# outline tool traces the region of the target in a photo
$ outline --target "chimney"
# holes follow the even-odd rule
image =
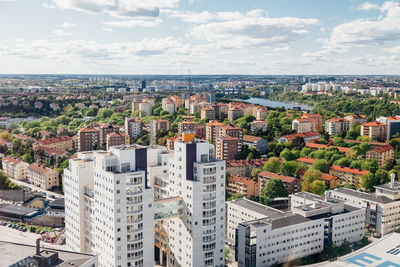
[[[36,239],[36,255],[40,256],[40,239]]]
[[[397,175],[395,173],[391,173],[390,178],[391,176],[391,182],[390,187],[393,188],[394,188],[395,176]]]

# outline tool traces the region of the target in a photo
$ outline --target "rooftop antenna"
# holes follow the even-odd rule
[[[391,173],[390,175],[391,179],[391,185],[390,183],[391,188],[394,188],[395,176],[397,175],[395,173]]]

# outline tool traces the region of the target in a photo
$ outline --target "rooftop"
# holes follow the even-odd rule
[[[260,166],[264,165],[264,163],[268,160],[266,159],[254,159],[250,160],[230,160],[226,161],[226,167],[240,167],[256,165],[256,166]]]
[[[262,215],[268,217],[272,217],[281,216],[286,213],[284,212],[265,205],[243,198],[238,198],[240,199],[236,199],[229,202],[228,203],[237,205],[248,210],[250,210],[258,213]]]
[[[285,182],[290,183],[291,183],[297,180],[297,178],[283,175],[278,174],[271,172],[266,171],[262,171],[257,175],[260,177],[267,177],[272,179],[273,178],[277,178]]]
[[[342,172],[350,173],[360,175],[365,175],[369,173],[370,172],[361,169],[357,169],[350,167],[342,167],[337,165],[333,165],[328,169],[332,170]]]
[[[336,188],[333,190],[344,194],[346,194],[355,197],[361,198],[366,200],[382,204],[385,204],[393,202],[394,200],[384,196],[377,196],[376,194],[372,193],[367,193],[346,188],[342,187],[338,187],[340,188]]]
[[[372,122],[367,122],[369,123],[362,124],[362,126],[367,127],[375,127],[382,126],[386,126],[388,125],[380,122],[374,121]]]
[[[320,133],[315,131],[310,131],[312,132],[308,132],[293,134],[285,135],[282,137],[288,140],[293,140],[297,137],[303,138],[310,137],[315,137],[320,136]]]

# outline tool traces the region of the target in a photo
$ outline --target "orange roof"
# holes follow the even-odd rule
[[[239,183],[243,184],[247,186],[253,185],[253,186],[257,184],[254,180],[246,177],[242,177],[232,174],[231,174],[228,180],[229,183],[233,182],[238,183]]]
[[[228,130],[242,130],[242,128],[236,126],[230,123],[227,123],[229,124],[223,126],[222,128],[221,126],[221,129]]]
[[[296,160],[296,161],[301,162],[312,164],[317,160],[313,158],[303,157],[302,157],[297,159]]]
[[[400,120],[400,116],[389,116],[391,117],[387,117],[387,120]]]
[[[267,159],[253,159],[251,160],[227,160],[226,163],[226,167],[240,167],[256,165],[257,166],[263,166]]]
[[[63,150],[56,149],[44,146],[40,146],[40,145],[35,147],[34,151],[41,150],[49,154],[58,155],[56,156],[61,156],[67,153],[67,151]]]
[[[343,118],[334,118],[327,120],[327,122],[348,122],[348,120]]]
[[[124,133],[120,132],[113,132],[106,135],[109,137],[127,137],[128,135]]]
[[[222,123],[217,121],[212,121],[206,124],[208,126],[224,126],[226,125]]]
[[[194,121],[182,121],[179,123],[186,124],[196,124],[196,122]]]
[[[231,135],[227,135],[219,139],[226,141],[239,141],[239,138],[230,136]]]
[[[87,127],[88,128],[84,128],[79,131],[81,132],[97,132],[97,130],[96,129]]]
[[[55,143],[60,142],[69,141],[67,140],[72,140],[72,138],[68,136],[61,136],[57,138],[54,138],[56,137],[44,140],[38,140],[38,144],[39,143],[42,145],[46,145]]]
[[[294,134],[284,135],[283,137],[287,139],[288,140],[293,140],[297,137],[303,137],[301,138],[309,137],[320,136],[320,133],[315,131],[310,131],[312,132],[307,132]]]
[[[384,146],[376,147],[372,149],[373,151],[379,153],[383,153],[391,150],[395,150],[394,149],[391,145],[386,145]]]
[[[180,136],[174,136],[176,137],[171,137],[166,140],[172,142],[179,139],[180,138],[182,137]]]
[[[337,177],[334,176],[329,174],[323,173],[321,177],[321,180],[330,181],[331,181]]]
[[[312,143],[306,143],[306,147],[319,149],[322,148],[329,148],[333,147],[337,148],[340,152],[344,152],[345,153],[351,149],[346,147],[331,146],[322,144]]]
[[[291,183],[297,180],[297,178],[293,177],[286,176],[270,172],[266,171],[262,171],[257,175],[260,177],[267,177],[273,179],[271,178],[276,178],[280,179],[285,182],[290,183]]]
[[[243,141],[246,142],[256,142],[262,139],[261,137],[254,136],[248,135],[244,135],[243,137]]]
[[[24,161],[21,160],[13,157],[5,157],[1,160],[6,161],[11,164],[16,165]]]
[[[44,174],[50,171],[52,171],[52,169],[48,168],[44,165],[40,165],[36,163],[34,163],[30,165],[29,164],[28,169],[31,170]]]
[[[18,138],[26,141],[35,141],[36,139],[32,137],[20,134],[14,135]]]
[[[362,124],[362,126],[367,127],[373,127],[384,126],[388,126],[385,124],[380,122],[374,121],[373,122],[369,122],[369,123]]]
[[[351,115],[345,116],[348,117],[352,119],[362,119],[366,118],[366,116],[357,114],[355,114]]]
[[[369,173],[369,172],[364,170],[352,168],[350,167],[342,167],[337,165],[333,165],[330,167],[330,171],[331,170],[342,172],[350,173],[360,175],[365,175]]]

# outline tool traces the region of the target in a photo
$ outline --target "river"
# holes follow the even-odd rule
[[[249,98],[251,99],[243,100],[239,100],[241,101],[249,103],[256,104],[264,106],[277,108],[279,107],[283,107],[287,109],[291,109],[295,107],[301,107],[302,110],[311,111],[313,107],[305,104],[303,104],[292,102],[283,102],[271,100],[264,98]]]

